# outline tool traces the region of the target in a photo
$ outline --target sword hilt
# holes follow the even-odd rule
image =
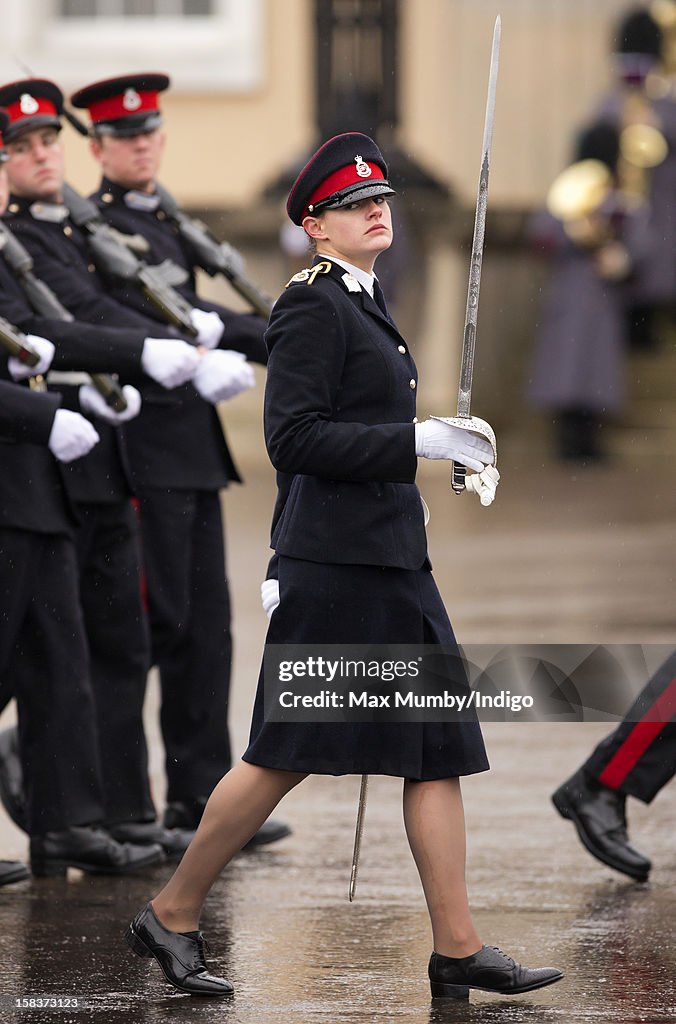
[[[465,489],[466,467],[458,462],[453,462],[452,467],[452,475],[451,482],[452,490],[457,494],[461,494]]]

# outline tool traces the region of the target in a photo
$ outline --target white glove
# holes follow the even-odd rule
[[[181,339],[145,338],[141,359],[141,366],[146,374],[168,389],[174,388],[192,379],[200,357],[196,348]]]
[[[218,344],[222,337],[224,330],[224,326],[223,322],[215,311],[206,311],[199,308],[192,308],[190,314],[190,319],[194,328],[199,332],[196,340],[198,344],[208,349],[214,349]]]
[[[93,425],[81,414],[70,410],[57,409],[47,444],[53,455],[60,461],[66,463],[86,455],[100,439],[98,434]]]
[[[85,384],[80,387],[78,394],[80,405],[86,411],[114,425],[126,422],[138,415],[141,407],[141,396],[138,390],[130,385],[125,385],[122,389],[122,393],[127,403],[127,408],[121,412],[116,411],[108,405],[102,395],[93,385]]]
[[[280,602],[279,583],[278,579],[266,579],[260,586],[262,606],[269,620],[274,611],[278,606]]]
[[[494,500],[498,483],[500,479],[500,475],[496,467],[488,465],[481,473],[466,475],[465,480],[465,489],[471,493],[476,493],[479,497],[482,506],[489,506]]]
[[[193,379],[193,384],[201,397],[212,404],[229,399],[255,385],[254,372],[243,354],[235,351],[221,349],[203,354]]]
[[[33,376],[42,375],[46,373],[50,366],[55,352],[55,345],[50,341],[40,336],[27,335],[26,339],[31,347],[40,357],[38,364],[34,366],[29,366],[15,357],[9,357],[8,362],[8,369],[14,381],[21,381]]]
[[[475,471],[479,472],[494,461],[492,446],[476,432],[433,418],[415,424],[415,448],[417,456],[429,459],[443,459],[456,461]]]

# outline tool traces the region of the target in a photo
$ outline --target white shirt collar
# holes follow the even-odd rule
[[[322,258],[338,264],[349,272],[359,283],[364,288],[373,299],[375,275],[369,273],[343,260],[339,259],[334,256],[329,256],[319,253],[317,254]]]

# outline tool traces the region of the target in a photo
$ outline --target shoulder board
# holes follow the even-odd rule
[[[323,261],[310,268],[305,268],[293,276],[286,284],[286,288],[294,284],[305,283],[309,285],[313,284],[317,276],[321,274],[327,274],[332,268],[332,264],[328,261]]]

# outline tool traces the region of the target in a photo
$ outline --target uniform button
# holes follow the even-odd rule
[[[104,192],[101,197],[103,202],[107,203],[111,203],[115,200],[112,194],[108,192]]]
[[[63,233],[68,237],[72,236],[72,229],[69,225],[65,225],[63,229]]]
[[[166,213],[162,210],[158,210],[156,214],[158,220],[164,220],[166,217]]]
[[[8,212],[13,213],[18,213],[20,208],[18,204],[14,202],[10,204],[8,208]]]
[[[96,272],[96,267],[94,263],[89,263],[87,268],[90,273],[92,273]]]
[[[415,379],[411,379],[409,383],[410,388],[413,390],[415,390],[417,385]]]
[[[406,353],[406,349],[404,345],[399,345],[398,348],[399,353],[404,354]]]

